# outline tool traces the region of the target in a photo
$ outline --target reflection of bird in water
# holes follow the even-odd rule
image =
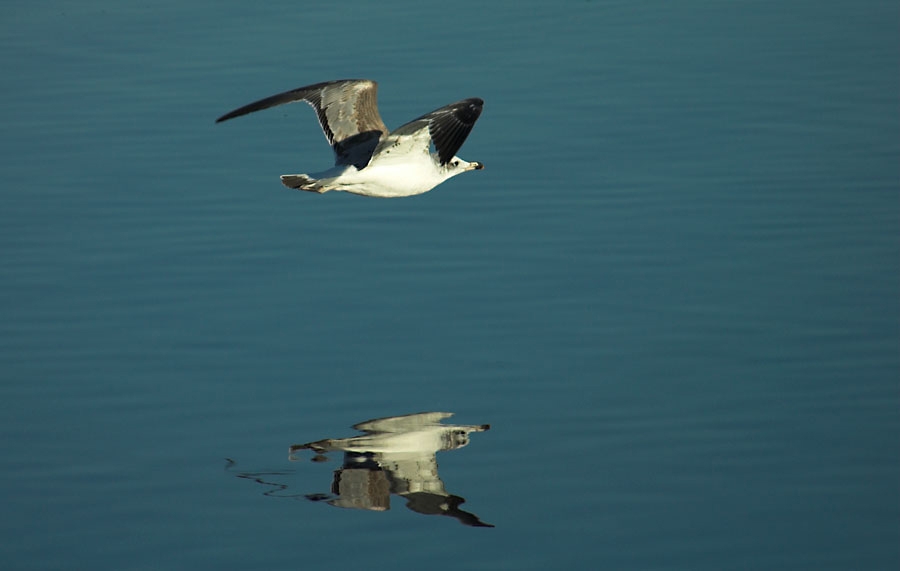
[[[323,454],[335,451],[344,452],[343,466],[334,473],[331,498],[320,494],[308,498],[316,501],[327,499],[329,504],[340,507],[373,510],[389,510],[390,494],[396,494],[406,499],[408,508],[421,514],[450,516],[469,526],[494,527],[480,521],[477,516],[459,508],[465,498],[447,493],[438,474],[436,452],[456,449],[469,444],[469,433],[489,430],[490,425],[444,425],[439,422],[453,414],[432,412],[377,419],[357,424],[353,428],[365,432],[362,436],[340,439],[326,439],[290,447],[291,459],[296,459],[293,454],[300,450],[310,449],[318,454],[312,459],[319,462]]]

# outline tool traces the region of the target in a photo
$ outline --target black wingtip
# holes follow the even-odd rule
[[[216,124],[226,121],[236,116],[237,116],[234,112],[230,112],[217,118],[215,121]]]
[[[461,101],[459,107],[454,110],[458,118],[465,124],[474,124],[480,116],[483,109],[484,101],[479,98],[471,98]]]
[[[223,115],[216,119],[215,123],[220,123],[236,117],[238,117],[247,114],[256,109],[252,108],[254,104],[251,104],[232,111]]]
[[[445,165],[453,158],[468,136],[483,110],[484,101],[479,98],[469,98],[454,103],[434,112],[429,125],[429,130],[441,164]]]

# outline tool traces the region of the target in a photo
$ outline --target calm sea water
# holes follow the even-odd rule
[[[900,161],[900,39],[897,2],[473,2],[441,3],[154,2],[147,5],[91,0],[80,3],[30,1],[8,7],[0,24],[0,154],[0,506],[0,565],[4,569],[273,569],[363,566],[445,569],[896,569],[900,563]],[[378,200],[337,193],[319,196],[282,189],[277,175],[327,168],[332,158],[307,105],[290,105],[217,126],[213,119],[234,107],[285,89],[344,76],[378,79],[381,114],[390,127],[462,97],[484,97],[485,111],[459,156],[487,164],[414,199]],[[425,423],[355,441],[357,422],[428,411],[453,412],[456,431]]]

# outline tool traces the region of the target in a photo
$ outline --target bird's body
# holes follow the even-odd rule
[[[376,197],[402,197],[424,193],[457,174],[483,168],[482,163],[465,161],[455,156],[482,112],[483,100],[476,98],[465,99],[430,112],[392,131],[388,131],[378,112],[376,98],[377,84],[369,80],[340,80],[302,87],[254,102],[220,117],[218,122],[286,103],[305,101],[315,109],[322,129],[335,153],[335,166],[325,171],[309,174],[281,175],[282,183],[291,188],[322,193],[335,190]]]

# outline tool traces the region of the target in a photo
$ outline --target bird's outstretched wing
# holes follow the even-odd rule
[[[218,118],[217,123],[257,111],[292,102],[305,101],[315,109],[321,127],[335,154],[336,164],[352,164],[361,169],[367,165],[381,137],[387,135],[389,131],[381,119],[377,105],[377,83],[370,80],[351,79],[325,82],[298,88],[271,96],[238,108]]]
[[[382,139],[376,154],[388,146],[399,143],[402,138],[414,135],[426,128],[437,153],[441,165],[447,164],[456,154],[470,133],[482,111],[484,102],[479,98],[469,98],[442,107],[409,122],[391,132],[386,138]]]

